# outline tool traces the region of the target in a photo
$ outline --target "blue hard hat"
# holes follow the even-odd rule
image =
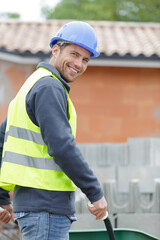
[[[96,51],[97,45],[97,38],[94,30],[88,23],[80,21],[74,21],[64,25],[51,40],[50,43],[50,44],[51,49],[55,43],[56,44],[58,40],[60,40],[70,42],[78,45],[86,49],[91,52],[91,57],[97,57],[101,54],[100,53]]]

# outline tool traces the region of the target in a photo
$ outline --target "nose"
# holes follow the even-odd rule
[[[83,66],[83,60],[81,58],[77,58],[74,63],[76,68],[81,69]]]

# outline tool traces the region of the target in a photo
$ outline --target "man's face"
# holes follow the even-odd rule
[[[60,47],[57,45],[53,46],[52,50],[53,58],[52,64],[59,72],[66,82],[72,82],[76,80],[76,78],[83,74],[87,67],[88,62],[90,58],[90,54],[92,54],[87,50],[75,44],[69,44],[60,50]]]

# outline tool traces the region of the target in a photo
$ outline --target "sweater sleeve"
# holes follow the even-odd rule
[[[0,165],[1,167],[2,155],[3,149],[4,139],[6,126],[7,118],[2,122],[2,123],[0,127]],[[11,203],[10,199],[10,195],[9,195],[8,191],[4,190],[5,189],[0,188],[0,205],[7,205]]]
[[[53,156],[56,162],[62,169],[71,180],[84,192],[91,202],[97,201],[103,196],[103,192],[97,179],[90,168],[87,163],[84,159],[75,141],[69,122],[67,118],[67,95],[61,83],[60,83],[55,79],[49,77],[45,77],[44,79],[39,80],[39,83],[36,83],[30,92],[27,97],[27,106],[29,110],[26,111],[34,114],[37,123],[41,130],[42,136],[45,142],[48,147],[48,153]],[[31,119],[31,114],[29,116]]]

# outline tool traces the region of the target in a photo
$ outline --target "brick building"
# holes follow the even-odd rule
[[[126,142],[129,137],[160,137],[160,24],[156,23],[112,22],[102,21],[90,21],[98,36],[98,49],[102,55],[97,59],[92,59],[89,64],[87,71],[76,82],[71,84],[71,91],[70,96],[75,105],[78,115],[78,123],[77,142],[82,143],[88,142],[92,143],[105,142]],[[43,22],[22,22],[16,21],[0,22],[0,123],[6,115],[8,104],[15,95],[25,80],[35,69],[37,64],[41,61],[48,61],[51,53],[49,46],[50,39],[64,23],[69,21],[59,20],[54,20]]]

